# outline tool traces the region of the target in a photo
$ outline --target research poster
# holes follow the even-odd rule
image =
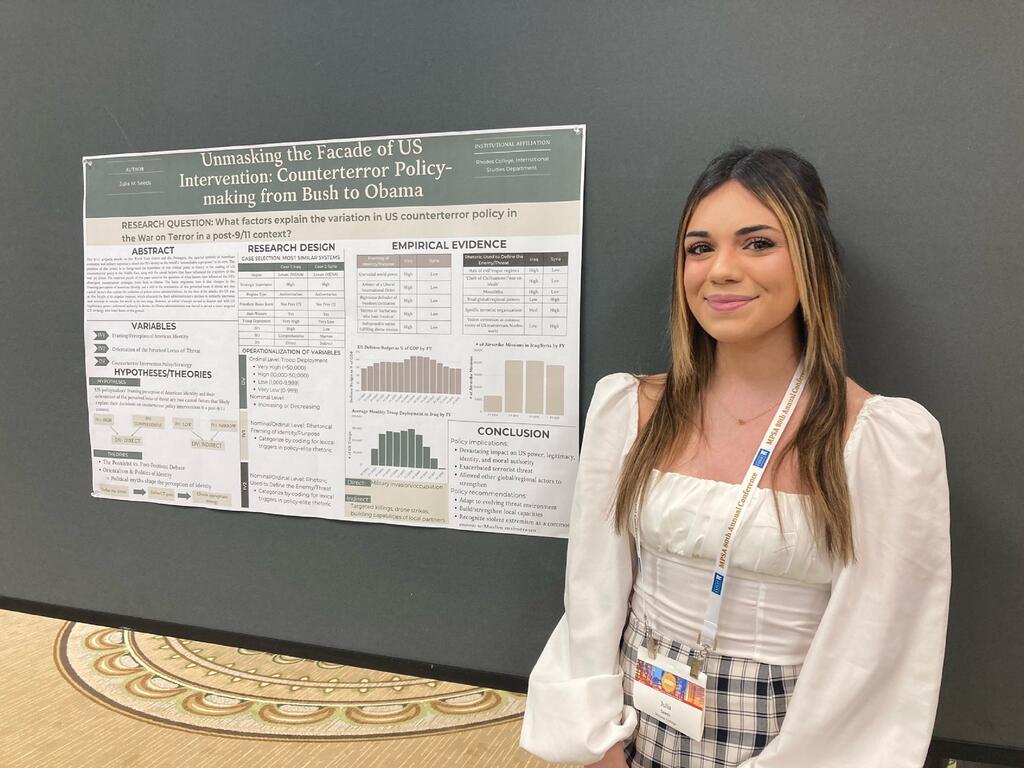
[[[578,459],[579,323],[585,130],[583,125],[331,140],[89,157],[83,158],[84,310],[86,377],[94,497],[367,522],[566,537]]]

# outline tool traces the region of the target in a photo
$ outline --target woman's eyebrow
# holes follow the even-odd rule
[[[765,229],[776,229],[768,225],[759,224],[741,228],[734,233],[738,236]],[[685,237],[711,237],[707,231],[699,230],[694,230],[686,234]]]

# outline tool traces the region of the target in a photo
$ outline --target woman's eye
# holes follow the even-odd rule
[[[775,242],[769,239],[758,237],[748,241],[746,245],[756,251],[766,250],[775,246]],[[714,249],[707,243],[696,243],[689,246],[686,250],[687,254],[695,256],[703,256]]]

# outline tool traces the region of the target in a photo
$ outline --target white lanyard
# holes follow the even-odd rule
[[[719,557],[715,565],[703,627],[697,639],[700,649],[698,658],[690,664],[691,672],[695,677],[700,672],[707,654],[716,644],[723,592],[730,558],[730,544],[747,502],[755,489],[802,393],[805,385],[804,360],[802,356],[787,390],[768,428],[740,486],[733,514],[725,533]],[[644,621],[649,655],[654,656],[657,644],[649,619],[646,599],[644,605]],[[634,523],[633,527],[641,581],[643,578],[643,567],[640,552],[638,508],[635,504],[633,512]]]

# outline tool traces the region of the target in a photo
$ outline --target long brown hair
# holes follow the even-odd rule
[[[773,483],[784,456],[796,449],[800,485],[808,492],[810,507],[803,506],[813,533],[828,555],[845,563],[855,559],[843,443],[847,412],[846,382],[847,366],[840,317],[844,288],[837,244],[828,221],[828,200],[814,165],[788,148],[735,146],[713,159],[696,181],[684,205],[677,235],[669,324],[672,358],[660,399],[625,458],[614,507],[615,529],[621,533],[630,529],[633,507],[644,503],[652,470],[676,445],[685,445],[692,432],[703,433],[703,410],[699,407],[715,366],[716,341],[699,324],[687,305],[683,282],[685,232],[698,202],[726,181],[738,181],[778,217],[787,240],[798,287],[799,304],[796,310],[807,381],[802,397],[808,404],[794,438],[781,449],[768,471]],[[772,492],[778,516],[778,495],[773,486]]]

